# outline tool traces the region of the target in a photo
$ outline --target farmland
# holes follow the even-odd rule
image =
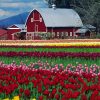
[[[49,41],[44,40],[42,41],[0,41],[0,98],[1,100],[6,99],[19,100],[67,100],[79,100],[99,100],[100,98],[100,93],[99,95],[100,88],[99,84],[100,76],[100,40],[47,40]],[[8,88],[11,87],[13,88]]]

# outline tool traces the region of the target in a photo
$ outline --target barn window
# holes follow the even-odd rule
[[[30,34],[29,34],[30,36],[32,35]]]
[[[76,33],[74,31],[74,36],[76,36]]]
[[[36,32],[35,34],[36,38],[38,35]]]
[[[38,32],[38,25],[35,25],[35,32]]]
[[[52,37],[55,37],[55,32],[53,32],[52,35]]]
[[[57,32],[57,36],[59,36],[59,32]]]
[[[31,18],[31,22],[33,22],[33,18]]]
[[[42,18],[40,16],[40,22],[42,22]]]
[[[64,32],[62,32],[62,36],[64,36]]]
[[[53,32],[53,36],[55,37],[55,32]]]
[[[70,32],[70,36],[72,36],[72,32]]]
[[[68,32],[66,32],[66,36],[68,36]]]
[[[48,36],[46,32],[45,36],[47,37]]]

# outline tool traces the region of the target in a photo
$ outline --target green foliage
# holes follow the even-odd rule
[[[100,34],[98,34],[97,33],[96,38],[100,39]]]

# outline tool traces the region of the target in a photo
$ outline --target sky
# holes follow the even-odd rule
[[[44,8],[48,7],[45,1],[43,0],[0,0],[0,20],[14,15],[20,14],[20,13],[32,11],[32,9],[37,8]]]

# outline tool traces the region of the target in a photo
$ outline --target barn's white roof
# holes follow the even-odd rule
[[[13,24],[16,26],[21,29],[25,29],[25,25],[23,24]]]
[[[38,8],[40,9],[35,9],[32,11],[36,10],[41,14],[45,23],[46,27],[82,27],[83,25],[81,20],[78,14],[78,13],[71,9],[61,9],[55,8],[57,9],[49,8]]]
[[[74,33],[81,33],[79,34],[83,33],[87,33],[86,32],[90,30],[88,29],[81,29],[83,28],[79,29]]]
[[[83,28],[94,29],[95,29],[97,28],[89,24],[87,24],[82,27]]]
[[[14,25],[18,27],[18,29],[25,29],[25,25],[23,24],[14,24],[10,26],[6,29],[13,29],[11,27]]]

